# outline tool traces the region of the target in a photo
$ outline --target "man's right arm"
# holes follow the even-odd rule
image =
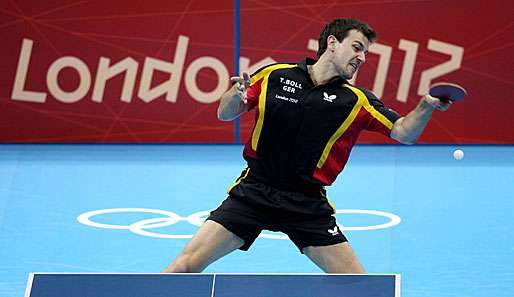
[[[217,112],[218,119],[224,121],[230,121],[235,119],[248,110],[248,107],[246,99],[246,89],[249,87],[250,81],[248,74],[244,73],[242,77],[232,77],[231,79],[233,86],[222,95],[219,106]]]

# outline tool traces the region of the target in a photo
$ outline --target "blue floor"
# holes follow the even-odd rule
[[[225,196],[225,192],[244,167],[240,146],[234,145],[0,145],[0,297],[23,297],[29,272],[159,272],[177,255],[208,210],[215,208]],[[514,297],[514,146],[459,146],[465,153],[464,159],[458,162],[451,157],[455,146],[356,146],[345,171],[328,191],[329,198],[341,212],[337,217],[366,269],[369,273],[400,273],[402,277],[402,297],[440,296],[465,297]],[[287,240],[281,239],[281,234],[265,232],[248,252],[236,252],[211,265],[205,272],[263,272],[316,273],[321,272]],[[379,228],[397,217],[402,220],[394,226]],[[93,213],[102,210],[109,213]],[[82,224],[77,218],[82,215]]]

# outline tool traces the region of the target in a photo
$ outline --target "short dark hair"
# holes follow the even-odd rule
[[[319,41],[318,39],[319,47],[317,53],[318,58],[326,51],[327,47],[327,38],[331,35],[335,36],[339,42],[343,42],[341,41],[348,36],[348,32],[353,29],[360,31],[372,44],[376,39],[377,35],[375,31],[367,24],[356,19],[348,18],[338,18],[325,25],[319,36]]]

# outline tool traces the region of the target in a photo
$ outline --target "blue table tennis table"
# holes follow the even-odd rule
[[[173,297],[276,297],[395,297],[400,297],[400,275],[395,274],[385,275],[356,275],[334,274],[106,274],[30,273],[25,297]]]

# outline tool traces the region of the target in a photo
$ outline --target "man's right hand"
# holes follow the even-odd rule
[[[428,95],[423,96],[422,99],[423,100],[428,103],[432,107],[441,111],[445,111],[451,106],[452,102],[453,101],[445,101],[427,94]]]
[[[230,79],[233,85],[233,87],[236,92],[240,97],[244,104],[247,104],[247,97],[246,90],[250,85],[250,78],[248,74],[244,72],[243,71],[242,76],[236,77],[231,77]]]

